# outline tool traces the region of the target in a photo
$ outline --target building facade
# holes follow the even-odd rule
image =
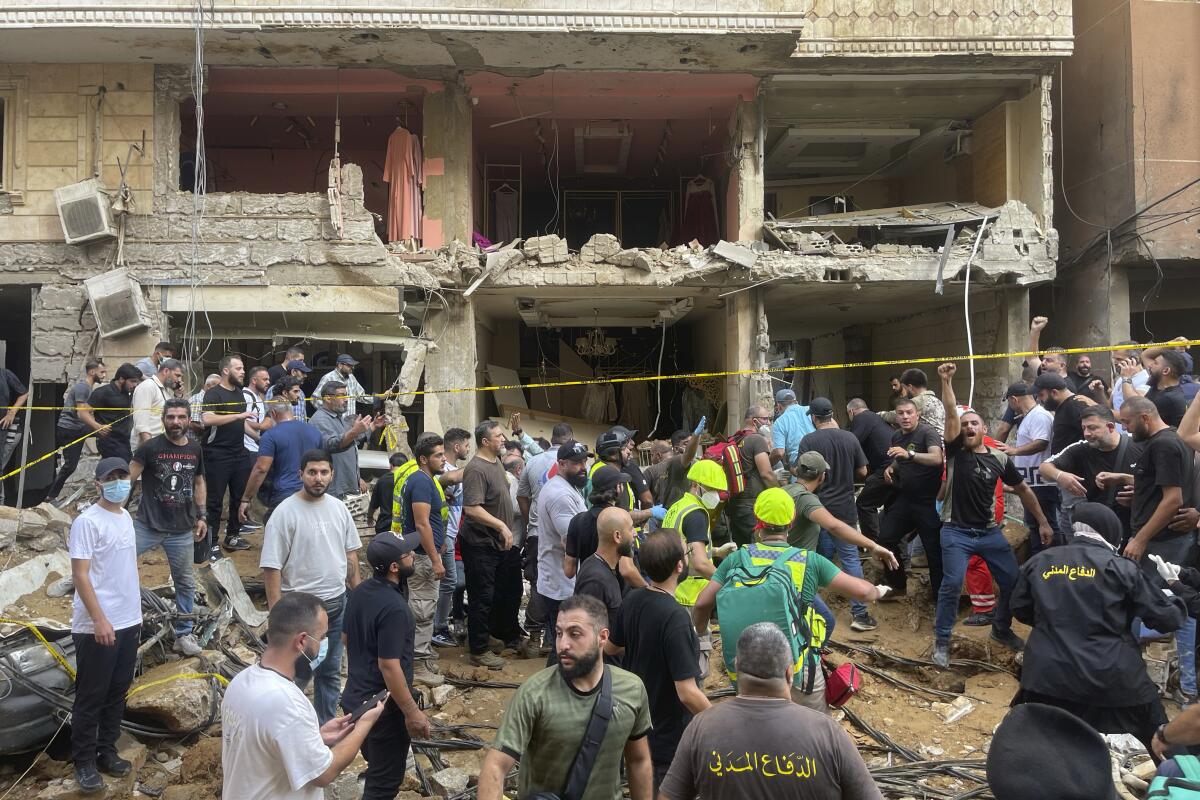
[[[1022,349],[1031,290],[1055,277],[1052,79],[1073,44],[1070,0],[746,0],[731,13],[714,0],[576,0],[394,4],[217,0],[203,9],[97,1],[65,7],[1,0],[0,327],[9,366],[34,382],[36,402],[53,405],[90,354],[102,355],[110,367],[145,356],[157,339],[179,340],[197,378],[227,351],[243,353],[248,363],[276,364],[288,344],[301,343],[320,376],[340,351],[357,355],[362,382],[373,392],[397,391],[411,436],[522,408],[536,431],[564,418],[598,430],[617,415],[646,434],[693,425],[702,412],[732,431],[744,410],[783,381],[840,403],[857,395],[883,407],[892,366],[475,392],[473,387],[880,361]],[[94,177],[117,200],[111,236],[68,245],[55,192]],[[86,280],[108,274],[146,306],[139,325],[116,325]],[[994,413],[1012,364],[982,360],[976,365],[972,400]],[[34,417],[33,455],[51,447],[53,420]],[[49,483],[45,468],[30,483]]]

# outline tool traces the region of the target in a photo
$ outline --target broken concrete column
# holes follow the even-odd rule
[[[725,298],[725,337],[726,345],[724,369],[728,371],[750,370],[754,366],[757,326],[757,289],[749,289]],[[747,375],[731,375],[726,378],[726,401],[727,407],[726,432],[731,433],[739,429],[751,400],[751,378]]]
[[[436,249],[453,240],[470,243],[472,232],[472,110],[465,87],[461,83],[447,81],[442,91],[434,91],[425,96],[423,107],[423,137],[426,183],[424,193],[423,246]]]
[[[474,308],[470,301],[449,294],[446,298],[449,310],[441,309],[430,312],[426,329],[439,337],[436,347],[429,347],[426,358],[425,377],[424,414],[424,431],[444,431],[451,427],[461,427],[467,430],[473,430],[479,418],[475,392],[477,368],[476,326]],[[446,389],[467,389],[467,391],[439,392]]]
[[[763,235],[765,183],[763,165],[758,141],[759,127],[759,110],[754,98],[737,102],[730,124],[730,131],[733,143],[735,164],[730,173],[726,207],[731,218],[736,212],[736,219],[726,219],[726,237],[740,241],[760,241]]]

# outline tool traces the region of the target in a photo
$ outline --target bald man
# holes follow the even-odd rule
[[[632,516],[625,509],[613,506],[605,509],[597,518],[598,550],[580,564],[577,572],[574,593],[578,595],[589,595],[601,601],[607,608],[610,620],[615,619],[627,587],[617,568],[622,556],[631,557],[633,553],[634,533]]]

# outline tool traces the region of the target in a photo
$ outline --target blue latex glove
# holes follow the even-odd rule
[[[706,426],[706,416],[702,416],[701,419],[696,427],[693,432],[693,436],[699,436],[704,430]]]
[[[655,505],[650,510],[652,517],[656,520],[660,522],[664,519],[667,511],[666,507],[659,505]]]

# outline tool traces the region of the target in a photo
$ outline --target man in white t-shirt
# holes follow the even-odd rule
[[[1034,397],[1035,389],[1022,382],[1016,382],[1008,388],[1005,398],[1013,410],[1021,419],[1018,427],[1015,447],[1001,443],[998,448],[1013,458],[1014,465],[1025,481],[1033,491],[1046,518],[1056,533],[1052,544],[1061,544],[1057,521],[1060,493],[1056,485],[1045,480],[1039,469],[1043,461],[1051,455],[1050,446],[1054,421],[1053,414],[1037,403]],[[1030,555],[1036,554],[1047,546],[1041,543],[1036,519],[1027,508],[1025,514],[1025,523],[1030,533]]]
[[[285,592],[307,592],[321,599],[328,617],[328,653],[318,668],[311,670],[307,664],[299,664],[296,671],[302,689],[315,674],[314,703],[319,721],[323,725],[335,716],[341,688],[342,627],[347,588],[352,589],[360,583],[358,552],[362,545],[354,520],[343,502],[326,493],[334,475],[330,453],[324,450],[309,450],[304,453],[300,462],[302,489],[279,504],[267,522],[260,559],[268,606],[273,607]]]
[[[323,800],[322,787],[329,785],[354,759],[384,707],[381,700],[354,722],[348,714],[319,725],[314,709],[294,682],[297,660],[317,664],[323,657],[329,621],[320,598],[306,592],[293,592],[273,604],[268,618],[267,647],[259,663],[240,672],[227,687],[221,707],[222,741],[223,800]]]
[[[99,461],[94,474],[101,498],[76,518],[70,529],[69,546],[75,590],[71,626],[77,661],[76,692],[73,703],[71,745],[76,781],[82,794],[90,794],[104,790],[101,772],[120,778],[128,774],[133,765],[118,756],[116,746],[125,705],[125,695],[133,679],[142,620],[139,582],[136,559],[136,537],[131,515],[122,507],[130,493],[129,466],[124,459],[109,456]]]

